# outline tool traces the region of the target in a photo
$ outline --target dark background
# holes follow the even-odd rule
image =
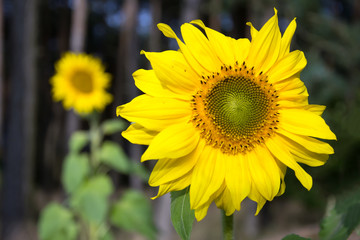
[[[314,186],[310,192],[305,190],[289,170],[286,178],[287,189],[284,195],[267,204],[259,216],[254,218],[254,204],[248,201],[244,203],[242,211],[236,214],[236,234],[244,239],[274,238],[279,239],[290,231],[306,236],[313,236],[326,209],[326,205],[334,197],[345,193],[359,186],[360,112],[359,86],[360,82],[360,0],[282,0],[278,1],[262,0],[110,0],[0,0],[0,169],[1,239],[37,239],[36,225],[40,210],[51,200],[61,200],[64,196],[60,182],[62,161],[67,151],[67,140],[72,131],[89,127],[71,112],[64,111],[61,104],[52,102],[49,79],[54,73],[54,63],[67,51],[85,52],[100,57],[113,77],[110,91],[114,96],[114,102],[108,106],[102,115],[103,119],[115,118],[115,107],[130,100],[139,93],[134,86],[131,75],[137,68],[149,68],[149,63],[140,53],[141,48],[150,51],[161,51],[167,49],[177,49],[176,41],[165,38],[155,26],[160,22],[168,23],[178,34],[181,24],[195,19],[202,19],[206,25],[234,38],[249,37],[249,27],[244,24],[250,20],[258,30],[273,14],[273,6],[278,9],[280,30],[284,31],[291,20],[296,16],[298,26],[291,48],[304,51],[308,64],[301,76],[309,90],[309,102],[328,106],[323,116],[339,139],[331,144],[336,151],[326,165],[319,168],[304,167],[314,177]],[[193,239],[219,239],[220,229],[216,208],[211,208],[205,220],[194,225]],[[160,229],[159,239],[167,239],[175,234],[168,221],[168,205],[155,202],[169,203],[164,196],[164,200],[154,200],[155,221]],[[135,178],[111,173],[117,188],[136,187],[153,196],[156,190]],[[132,158],[139,158],[142,149],[134,147],[117,135],[113,138],[119,141]]]

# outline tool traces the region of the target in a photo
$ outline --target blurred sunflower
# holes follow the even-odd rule
[[[52,88],[53,97],[55,101],[63,101],[63,105],[65,109],[74,108],[75,111],[81,114],[85,114],[90,113],[95,110],[102,111],[106,105],[112,101],[112,95],[106,92],[106,88],[110,87],[110,75],[104,72],[104,67],[99,59],[86,54],[78,54],[69,52],[64,54],[62,58],[55,64],[56,74],[51,79],[50,81]]]
[[[295,18],[282,36],[279,29],[276,8],[275,13],[258,32],[249,22],[252,40],[244,38],[235,40],[207,27],[199,19],[181,26],[183,43],[168,25],[160,24],[158,26],[165,36],[176,39],[180,51],[143,52],[152,65],[152,70],[139,70],[134,73],[135,84],[144,94],[117,108],[117,114],[134,123],[123,134],[131,143],[149,145],[141,160],[158,160],[151,174],[149,181],[150,186],[159,186],[158,197],[169,192],[183,189],[190,186],[190,204],[198,221],[205,217],[208,207],[213,201],[229,215],[240,208],[242,200],[248,197],[257,203],[257,214],[266,202],[284,193],[285,187],[284,179],[287,167],[292,169],[300,182],[308,191],[312,186],[312,178],[298,163],[303,163],[310,166],[322,166],[334,151],[330,145],[317,139],[337,139],[321,116],[326,107],[308,104],[308,93],[304,84],[300,79],[300,73],[307,63],[302,51],[290,51],[290,43],[296,28]],[[198,28],[204,29],[205,35]]]

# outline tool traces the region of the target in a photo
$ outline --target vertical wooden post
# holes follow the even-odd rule
[[[181,13],[181,23],[183,23],[188,22],[193,20],[198,19],[200,6],[202,0],[185,0],[183,4],[183,7]]]
[[[87,0],[75,0],[73,1],[72,22],[70,32],[70,50],[76,52],[83,52],[84,50],[86,33],[87,21],[87,11],[88,7]]]
[[[4,87],[3,89],[4,83],[4,73],[3,69],[4,50],[3,46],[4,46],[3,24],[4,15],[3,12],[3,0],[0,0],[0,154],[2,153],[3,143],[3,123],[4,115],[3,117],[4,109]]]
[[[149,41],[149,51],[154,51],[154,52],[162,50],[160,46],[162,33],[161,32],[157,27],[157,24],[160,23],[162,14],[162,0],[151,0],[150,3],[150,7],[152,19],[152,25],[150,30]]]
[[[220,31],[221,31],[221,20],[220,16],[222,7],[222,0],[211,0],[210,4],[209,15],[209,27],[215,30]]]
[[[115,103],[118,105],[135,97],[138,95],[138,91],[135,86],[133,81],[132,74],[138,67],[138,59],[140,51],[138,44],[138,40],[136,31],[139,5],[138,0],[125,0],[123,6],[123,13],[125,16],[125,22],[120,27],[119,43],[117,59],[117,66],[116,81],[113,83],[116,90]],[[129,145],[129,157],[135,161],[139,161],[141,154],[141,146],[131,144],[133,145]],[[130,176],[130,184],[132,188],[142,189],[142,181],[136,176]]]
[[[38,0],[13,0],[13,15],[11,27],[11,49],[10,78],[10,89],[9,106],[7,114],[5,147],[4,158],[3,183],[2,220],[2,239],[8,239],[6,240],[27,238],[23,225],[29,210],[28,204],[29,204],[31,190],[33,166],[36,143],[36,128],[35,119],[37,94],[36,93],[37,80],[36,75],[36,38],[38,29],[36,25]]]
[[[70,33],[70,51],[79,53],[84,51],[86,33],[87,19],[87,10],[88,6],[87,4],[87,0],[74,0],[73,3],[72,19]],[[72,110],[67,112],[66,119],[65,140],[68,141],[73,132],[79,128],[80,122],[80,118]]]

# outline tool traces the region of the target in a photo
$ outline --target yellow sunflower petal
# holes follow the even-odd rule
[[[286,174],[287,168],[287,166],[278,160],[276,158],[275,161],[279,169],[279,173],[281,178],[281,183],[279,191],[277,195],[278,196],[282,195],[285,191],[286,186],[285,181],[284,179]]]
[[[292,153],[294,157],[295,161],[299,162],[300,163],[305,164],[312,167],[317,167],[321,166],[325,164],[329,158],[329,155],[313,153],[314,152],[306,151],[303,152],[299,151],[293,151]]]
[[[286,139],[282,140],[283,144],[287,146],[289,150],[293,155],[294,158],[297,162],[306,164],[306,165],[314,167],[321,166],[325,164],[329,157],[329,155],[327,154],[321,154],[312,152],[308,150],[302,146],[288,139]]]
[[[141,157],[141,161],[152,160],[150,159],[172,158],[176,159],[185,156],[193,151],[197,145],[199,140],[199,134],[194,134],[193,127],[188,123],[181,123],[170,126],[159,133],[152,141],[148,148]]]
[[[300,51],[296,50],[286,55],[277,62],[269,72],[269,81],[272,83],[276,82],[281,81],[294,75],[298,73],[306,66],[307,62],[305,57],[302,51]]]
[[[235,59],[232,38],[226,36],[221,33],[214,30],[205,26],[203,22],[200,20],[195,20],[191,22],[189,22],[199,26],[205,30],[206,35],[209,40],[209,45],[211,48],[211,50],[215,52],[217,58],[219,58],[223,64],[229,65],[233,65],[236,60]]]
[[[236,39],[232,39],[233,51],[233,53],[235,57],[235,62],[241,63],[244,62],[249,52],[250,46],[250,41],[246,38],[242,38],[235,40]]]
[[[258,33],[258,30],[253,26],[251,22],[247,22],[246,25],[248,25],[250,28],[250,32],[252,39],[255,39]]]
[[[195,216],[198,222],[199,221],[200,221],[206,216],[208,209],[214,200],[218,207],[219,205],[219,199],[222,195],[226,187],[224,181],[223,183],[219,189],[214,193],[211,196],[208,201],[207,201],[203,204],[199,206],[195,209]],[[223,210],[228,211],[225,209],[229,208],[230,204],[227,204],[226,207],[224,206]],[[228,198],[227,200],[229,200]],[[222,206],[221,207],[222,209]]]
[[[244,198],[248,195],[250,191],[251,183],[250,177],[248,171],[248,162],[243,155],[238,156],[226,155],[224,157],[227,166],[225,178],[226,184],[229,190],[232,201],[234,206],[236,210],[240,210],[240,205]]]
[[[300,80],[300,73],[298,73],[293,76],[289,77],[288,79],[284,79],[284,81],[278,82],[274,85],[277,90],[282,91],[288,91],[296,89],[305,87],[305,86],[304,82]]]
[[[156,164],[151,173],[149,180],[149,185],[154,187],[166,184],[177,179],[190,172],[196,163],[196,160],[187,160],[186,157],[182,157],[184,158],[172,159],[159,159]]]
[[[179,191],[184,189],[190,185],[191,181],[191,172],[190,172],[175,180],[159,186],[158,194],[154,197],[151,198],[154,199],[155,199],[160,197],[170,192],[175,191]]]
[[[252,181],[260,194],[267,200],[271,201],[277,194],[279,190],[280,186],[280,178],[279,171],[274,159],[267,149],[259,146],[250,153],[247,154],[249,167],[252,178]]]
[[[257,158],[257,156],[253,150],[252,152],[248,153],[246,157],[247,157],[248,161],[249,169],[251,176],[253,188],[256,188],[258,193],[264,197],[266,199],[271,199],[271,197],[272,187],[268,181],[268,177],[265,171],[259,162]]]
[[[159,159],[156,164],[150,176],[149,183],[152,186],[157,186],[174,180],[189,172],[194,166],[197,162],[200,155],[203,149],[204,145],[201,141],[191,153],[183,157],[175,159]]]
[[[160,81],[155,74],[154,70],[149,70],[139,69],[133,73],[133,79],[134,77],[136,87],[142,91],[143,92],[151,96],[156,97],[166,97],[182,99],[186,100],[189,98],[185,95],[179,94],[177,94],[164,87]]]
[[[117,114],[131,122],[135,122],[151,130],[156,131],[160,131],[170,125],[188,121],[191,110],[189,103],[172,98],[157,98],[144,94],[139,96],[134,99],[129,103],[117,107]]]
[[[267,72],[272,66],[278,58],[280,47],[281,39],[281,35],[278,24],[277,10],[275,9],[275,13],[273,17],[269,19],[256,35],[256,37],[251,41],[251,45],[248,56],[246,62],[250,67],[254,66],[259,71]]]
[[[154,137],[158,134],[158,132],[149,130],[140,125],[141,124],[133,123],[135,124],[131,124],[126,130],[122,132],[122,136],[132,143],[135,144],[145,145],[149,145]]]
[[[308,102],[307,100],[309,95],[305,86],[304,84],[302,87],[294,88],[290,90],[284,90],[280,92],[279,93],[279,100],[292,101],[299,101],[303,102],[307,104]]]
[[[279,124],[283,129],[296,134],[315,137],[325,139],[336,139],[335,135],[330,129],[323,119],[320,116],[308,111],[301,109],[283,109],[279,110],[280,116],[279,120]]]
[[[255,216],[258,215],[258,214],[263,207],[266,202],[266,199],[260,194],[255,186],[252,186],[249,196],[249,198],[253,201],[257,203],[257,208],[255,214]]]
[[[157,25],[160,31],[167,37],[176,39],[182,54],[184,55],[184,57],[189,64],[189,65],[199,76],[206,75],[209,73],[207,69],[202,66],[198,61],[192,54],[189,49],[177,36],[174,32],[168,25],[161,23]]]
[[[241,209],[236,209],[233,203],[232,202],[233,199],[229,189],[227,188],[226,187],[215,201],[217,207],[225,210],[225,214],[228,216],[229,216],[234,213],[235,210],[239,210]]]
[[[285,32],[281,40],[281,46],[279,54],[279,57],[281,57],[290,52],[290,47],[291,41],[296,29],[296,18],[292,20],[289,25],[285,31]]]
[[[304,108],[305,110],[306,106],[308,106],[306,101],[297,101],[283,100],[279,100],[277,103],[283,108]]]
[[[189,50],[197,61],[206,69],[210,72],[215,72],[219,70],[220,63],[218,57],[214,53],[211,47],[209,41],[200,30],[191,24],[186,23],[181,26],[181,32],[185,43]]]
[[[207,202],[212,194],[216,192],[221,186],[224,180],[225,174],[225,167],[223,163],[223,157],[221,152],[213,150],[211,146],[206,145],[200,157],[198,162],[194,168],[190,191],[190,202],[191,208],[195,209]]]
[[[224,181],[223,183],[219,189],[214,193],[211,196],[205,203],[201,205],[194,209],[195,211],[195,216],[198,222],[199,221],[200,221],[206,216],[208,209],[213,201],[215,201],[216,204],[218,204],[218,200],[224,191],[226,186],[225,187]],[[228,203],[227,208],[229,205]],[[223,209],[225,209],[224,207]]]
[[[327,106],[320,105],[310,104],[312,105],[307,105],[305,108],[305,109],[310,111],[320,116],[321,116],[324,111],[325,111],[326,107]]]
[[[266,145],[269,149],[272,154],[280,161],[288,167],[294,170],[296,176],[303,186],[308,190],[310,190],[312,186],[312,177],[294,160],[292,156],[288,150],[282,147],[281,140],[277,139],[270,138],[266,141]]]
[[[305,136],[300,135],[292,133],[281,128],[279,128],[277,132],[282,135],[295,142],[296,142],[310,151],[317,153],[324,154],[333,154],[334,152],[333,148],[327,143],[323,142],[311,137]]]
[[[155,74],[160,81],[162,85],[174,92],[180,94],[184,94],[191,95],[196,87],[197,88],[199,81],[195,81],[199,76],[193,72],[191,68],[190,69],[183,55],[183,54],[178,51],[167,50],[169,51],[159,52],[149,52],[141,51],[151,63],[154,70]]]
[[[198,220],[196,221],[201,221],[206,215],[210,206],[210,205],[212,201],[212,199],[209,199],[206,203],[199,207],[195,209],[195,218]]]

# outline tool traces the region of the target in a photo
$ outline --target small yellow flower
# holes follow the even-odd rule
[[[50,81],[52,88],[53,97],[55,101],[63,101],[63,105],[66,110],[72,108],[77,112],[81,114],[85,114],[93,112],[94,110],[99,111],[103,111],[104,107],[112,101],[112,95],[106,92],[106,90],[110,84],[110,75],[104,72],[104,67],[99,59],[86,54],[78,54],[70,52],[66,52],[63,56],[55,65],[56,73],[51,79]]]
[[[158,26],[165,36],[176,39],[180,51],[143,52],[152,65],[152,70],[139,70],[134,73],[135,84],[144,94],[117,108],[117,114],[134,123],[122,135],[131,142],[137,144],[149,145],[141,160],[158,160],[151,174],[149,181],[150,186],[159,186],[158,197],[169,192],[183,189],[190,186],[190,204],[198,220],[204,219],[210,204],[214,201],[219,208],[224,209],[227,215],[231,215],[235,210],[240,210],[241,202],[247,197],[258,203],[256,215],[266,202],[284,193],[285,187],[284,179],[287,168],[292,169],[300,182],[308,191],[312,186],[312,178],[298,163],[314,166],[323,165],[334,151],[330,145],[317,139],[337,139],[321,116],[326,107],[308,104],[308,93],[304,84],[300,79],[300,73],[307,63],[302,51],[290,51],[290,43],[296,28],[295,18],[282,36],[279,29],[276,8],[275,13],[259,31],[249,23],[252,39],[233,39],[206,27],[199,19],[181,26],[183,43],[168,25],[160,24]],[[203,28],[205,35],[197,28]]]

